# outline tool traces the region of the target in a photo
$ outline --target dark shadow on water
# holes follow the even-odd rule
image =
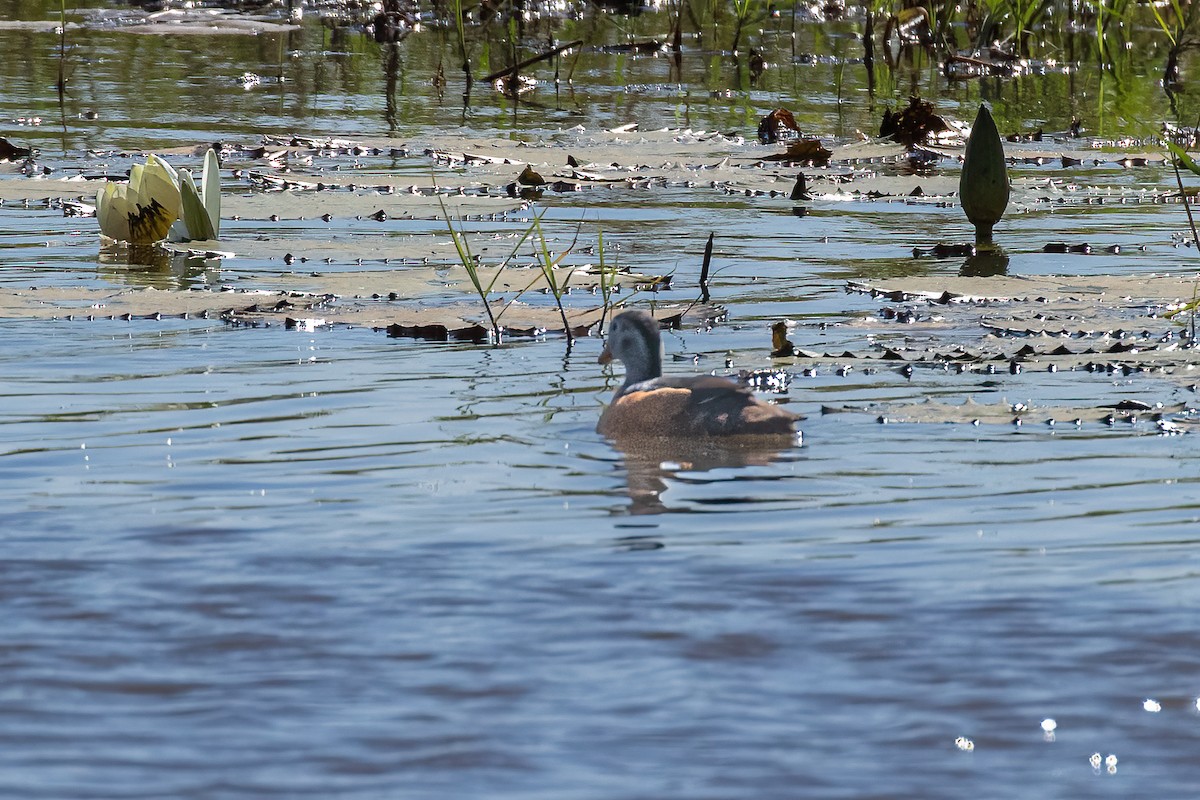
[[[799,435],[763,436],[698,439],[662,438],[655,439],[613,440],[611,445],[623,455],[627,476],[627,492],[631,501],[629,513],[635,515],[656,514],[687,510],[668,507],[661,496],[668,488],[668,482],[681,472],[699,473],[722,469],[765,466],[780,460],[789,452],[799,447]]]

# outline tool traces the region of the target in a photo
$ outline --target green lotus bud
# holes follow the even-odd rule
[[[975,227],[977,243],[990,243],[992,239],[992,228],[1002,217],[1008,203],[1010,190],[1005,156],[1002,141],[991,115],[986,106],[981,105],[966,145],[964,161],[960,179],[959,191],[961,204],[965,214]]]

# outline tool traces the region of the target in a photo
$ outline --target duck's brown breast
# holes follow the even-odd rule
[[[597,433],[610,438],[669,436],[677,429],[681,417],[685,415],[692,401],[692,393],[689,389],[675,388],[662,388],[651,391],[641,391],[624,394],[616,397],[603,413],[597,425]]]

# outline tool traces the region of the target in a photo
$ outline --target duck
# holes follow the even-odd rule
[[[598,433],[610,439],[677,437],[726,437],[795,435],[795,423],[803,417],[773,404],[760,401],[749,388],[723,377],[708,375],[662,376],[662,346],[659,322],[645,310],[629,310],[618,315],[612,320],[607,340],[597,362],[606,365],[617,359],[625,365],[625,381],[616,391],[611,402],[602,414],[596,428]]]

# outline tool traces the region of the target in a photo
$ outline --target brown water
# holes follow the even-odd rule
[[[592,432],[617,377],[595,364],[601,341],[539,337],[495,347],[391,339],[369,329],[233,328],[217,321],[17,320],[0,323],[0,711],[0,795],[27,798],[491,797],[546,798],[1190,796],[1198,784],[1200,462],[1191,435],[1159,436],[1154,423],[878,424],[874,414],[821,414],[822,405],[938,400],[1090,407],[1123,398],[1190,404],[1191,382],[1149,373],[957,373],[931,369],[796,373],[788,406],[805,414],[803,447],[738,459],[719,453],[622,454]],[[439,101],[428,85],[439,56],[453,52],[432,32],[402,44],[393,122],[379,47],[358,34],[330,35],[311,22],[291,36],[165,37],[78,31],[64,129],[54,93],[54,37],[1,30],[0,136],[36,146],[57,174],[128,162],[86,150],[147,149],[288,133],[411,140],[412,156],[363,158],[370,173],[425,179],[435,170],[421,146],[460,126],[460,86]],[[833,352],[865,347],[870,333],[855,326],[880,300],[844,291],[847,278],[958,275],[963,261],[912,260],[911,247],[967,235],[957,208],[818,200],[801,219],[786,200],[722,193],[703,186],[546,197],[551,239],[569,240],[581,219],[631,266],[693,282],[704,237],[718,229],[714,299],[730,308],[729,323],[666,335],[670,371],[769,367],[767,322],[790,317],[796,346]],[[854,82],[853,102],[836,106],[834,49],[856,56],[850,37],[807,61],[823,29],[802,27],[798,59],[776,41],[765,87],[713,95],[709,54],[689,55],[682,81],[664,59],[585,54],[573,97],[520,108],[481,92],[465,121],[468,131],[539,139],[626,123],[753,132],[758,114],[785,103],[830,140],[870,126],[875,114]],[[1003,228],[1011,275],[1187,273],[1195,253],[1172,245],[1183,224],[1178,206],[1136,203],[1022,212]],[[244,285],[284,270],[279,255],[232,259],[210,272],[149,273],[101,262],[94,220],[67,218],[37,201],[0,206],[0,286]],[[1039,119],[1059,130],[1084,106],[1120,113],[1125,94],[1087,94],[1106,79],[1083,68],[1074,101],[1063,100],[1064,78],[949,86],[940,97],[951,109],[995,92],[998,119]],[[231,248],[260,236],[310,241],[445,236],[441,221],[394,219],[375,229],[347,217],[317,228],[315,221],[226,220]],[[1082,173],[1029,166],[1014,177],[1065,177],[1104,189],[1171,186],[1162,169],[1097,167]],[[1167,106],[1146,92],[1141,114],[1103,132],[1136,135]],[[892,76],[899,95],[937,77],[921,66]],[[1090,241],[1092,256],[1043,254],[1045,241]],[[511,236],[524,222],[472,222],[477,231]],[[279,75],[290,80],[243,89],[241,74]],[[351,247],[321,270],[359,270]],[[1094,752],[1119,757],[1115,773],[1088,765]],[[658,32],[653,15],[619,24]],[[13,165],[0,182],[30,186]]]

